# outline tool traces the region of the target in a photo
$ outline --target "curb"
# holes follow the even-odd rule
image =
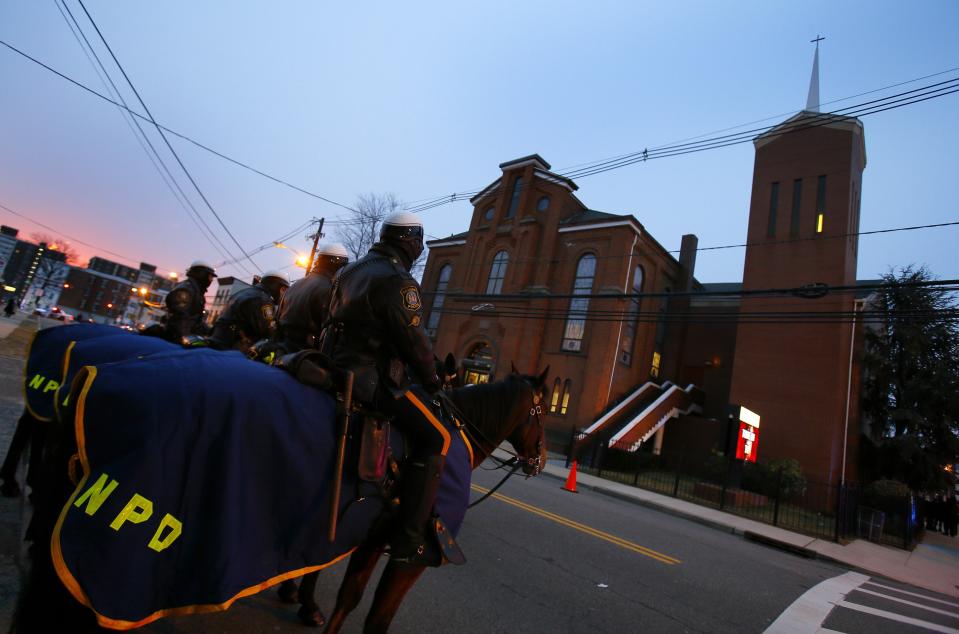
[[[579,483],[578,488],[590,490],[603,495],[648,508],[653,510],[698,523],[717,530],[737,535],[743,535],[742,531],[734,527],[666,506],[662,505],[650,500],[646,500],[627,495],[600,485],[591,485]],[[544,470],[542,474],[564,482],[564,477]]]
[[[648,500],[628,495],[601,485],[594,485],[579,483],[578,487],[584,489],[693,522],[728,533],[741,536],[746,540],[785,552],[806,559],[815,560],[839,566],[870,576],[908,584],[947,596],[959,597],[959,595],[948,592],[931,584],[924,584],[915,580],[896,579],[887,572],[880,572],[818,552],[814,549],[789,543],[749,530],[744,530],[711,520]],[[565,481],[564,476],[544,470],[541,474],[560,481]]]

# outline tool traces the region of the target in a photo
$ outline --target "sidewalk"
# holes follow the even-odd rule
[[[609,481],[592,475],[577,473],[577,486],[700,523],[803,556],[828,561],[849,567],[868,574],[877,575],[955,597],[959,597],[959,539],[930,534],[912,552],[879,545],[863,540],[855,540],[845,545],[811,537],[714,509],[627,485]],[[543,474],[565,481],[570,471],[563,466],[563,460],[549,459]]]

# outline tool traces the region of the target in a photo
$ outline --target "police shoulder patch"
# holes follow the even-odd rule
[[[400,291],[403,299],[404,307],[409,310],[414,311],[419,310],[421,306],[421,299],[417,287],[413,286],[407,286]]]
[[[272,304],[267,303],[262,305],[261,309],[263,316],[266,320],[273,320],[274,316],[274,309]]]

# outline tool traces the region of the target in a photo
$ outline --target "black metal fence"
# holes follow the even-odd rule
[[[655,455],[647,451],[628,452],[609,448],[607,439],[588,439],[575,429],[567,444],[567,466],[576,458],[579,471],[739,515],[758,521],[820,538],[838,541],[844,538],[861,538],[906,549],[911,549],[919,538],[912,498],[886,501],[883,508],[871,508],[861,503],[861,492],[856,484],[837,485],[809,480],[796,470],[783,465],[775,469],[760,463],[746,463],[720,455],[711,455],[705,458],[679,455]]]

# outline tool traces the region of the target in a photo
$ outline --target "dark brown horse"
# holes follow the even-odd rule
[[[281,601],[291,604],[299,603],[298,616],[303,624],[313,626],[322,626],[327,621],[315,599],[315,590],[319,575],[319,571],[315,571],[304,576],[298,585],[295,579],[290,579],[281,583],[277,590],[277,594]],[[455,357],[452,353],[448,353],[443,361],[434,355],[435,366],[437,375],[440,379],[443,390],[448,391],[462,386],[462,384]]]
[[[481,463],[506,439],[512,446],[523,472],[528,476],[537,476],[545,465],[546,456],[542,416],[543,404],[547,398],[545,386],[548,368],[537,376],[520,375],[515,369],[501,382],[453,389],[449,395],[465,426],[473,448],[473,469]],[[354,551],[338,593],[336,605],[326,629],[327,633],[339,632],[347,616],[358,604],[378,560],[385,550],[388,535],[378,534]],[[405,596],[427,567],[420,565],[391,561],[387,565],[379,581],[372,606],[365,622],[364,632],[386,632]]]

